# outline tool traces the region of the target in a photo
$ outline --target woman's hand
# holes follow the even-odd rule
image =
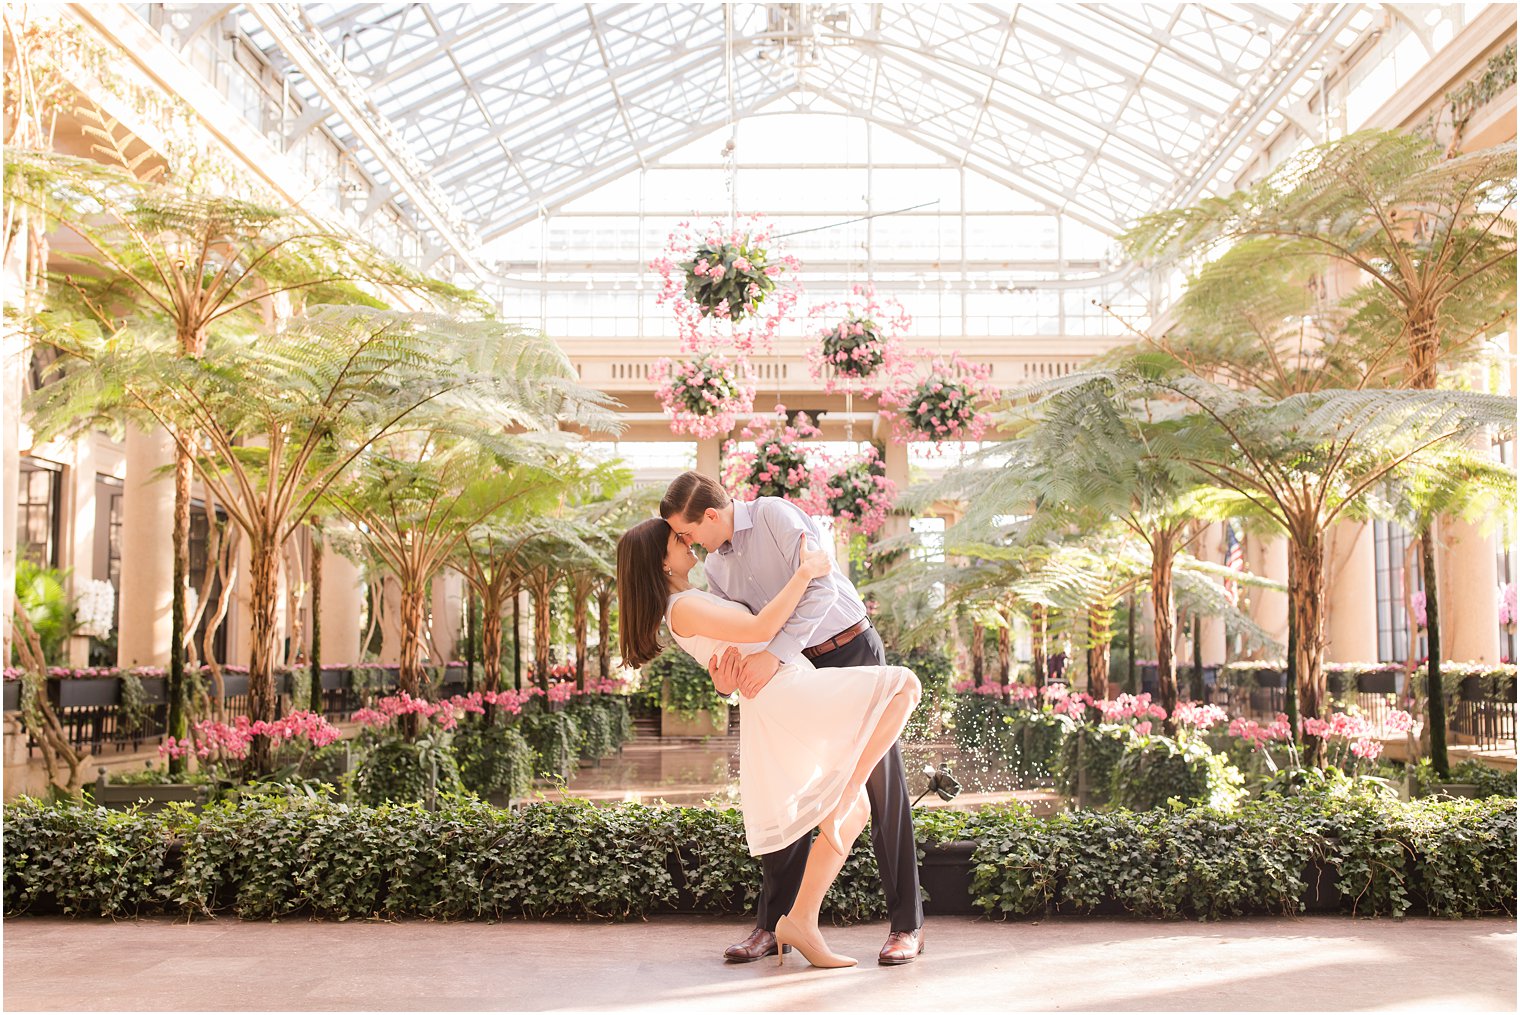
[[[823,549],[810,549],[807,542],[808,537],[805,532],[800,543],[799,552],[800,560],[798,569],[800,573],[806,574],[809,579],[820,578],[830,573],[833,568],[833,562],[831,556]]]

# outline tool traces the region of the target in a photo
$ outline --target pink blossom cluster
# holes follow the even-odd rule
[[[1426,593],[1420,589],[1411,593],[1410,600],[1411,608],[1417,628],[1424,629],[1427,624],[1427,600]]]
[[[1008,687],[992,683],[978,685],[974,680],[969,679],[952,683],[952,692],[966,694],[974,694],[987,697],[1007,698]]]
[[[807,352],[812,378],[821,382],[826,392],[850,391],[875,398],[887,389],[907,386],[917,360],[928,357],[924,350],[908,351],[900,342],[913,322],[911,316],[897,299],[877,296],[874,286],[862,284],[853,287],[849,297],[816,305],[809,314],[817,323],[820,343]],[[859,339],[874,338],[862,344]]]
[[[999,391],[991,382],[988,366],[971,364],[954,353],[951,357],[936,356],[931,359],[928,375],[916,383],[898,385],[882,392],[880,399],[882,415],[892,420],[894,439],[900,442],[927,441],[937,446],[948,441],[980,440],[990,424],[990,415],[981,407],[998,399]]]
[[[1498,593],[1498,620],[1501,625],[1510,625],[1516,622],[1517,614],[1517,591],[1516,584],[1512,582],[1505,582],[1500,585]]]
[[[1278,713],[1271,723],[1263,725],[1254,720],[1239,717],[1230,721],[1228,728],[1228,734],[1247,741],[1260,750],[1268,741],[1285,741],[1290,738],[1291,730],[1286,714]]]
[[[241,760],[247,757],[254,738],[263,735],[278,743],[303,738],[315,747],[327,746],[341,738],[338,729],[322,716],[305,710],[294,712],[273,722],[251,720],[246,716],[236,716],[230,724],[214,720],[203,720],[195,724],[193,737],[181,740],[169,735],[159,747],[159,753],[176,758],[182,757],[193,750],[201,758],[220,756]]]
[[[504,690],[495,692],[473,692],[431,702],[425,699],[413,697],[405,691],[377,700],[374,708],[363,708],[354,712],[353,719],[362,725],[373,728],[389,726],[401,716],[414,714],[432,721],[445,730],[453,729],[463,714],[483,714],[486,705],[492,705],[510,714],[518,714],[526,700],[533,696],[533,691]]]
[[[1132,720],[1165,720],[1167,716],[1166,710],[1161,706],[1152,702],[1151,695],[1147,692],[1137,695],[1122,693],[1112,699],[1102,699],[1092,702],[1099,709],[1104,722],[1115,723]]]
[[[1227,712],[1221,706],[1190,702],[1179,702],[1171,716],[1178,725],[1202,731],[1229,720]]]
[[[841,463],[825,480],[826,511],[843,528],[870,536],[880,529],[896,501],[897,486],[884,475],[879,453],[874,445],[867,445],[861,458]]]
[[[660,359],[654,366],[654,378],[657,382],[656,396],[671,419],[670,427],[673,433],[709,438],[725,435],[731,431],[740,417],[752,411],[756,389],[753,375],[744,357],[703,355],[691,360]]]
[[[729,441],[724,446],[724,484],[743,501],[760,496],[782,496],[810,514],[819,515],[826,511],[828,469],[819,456],[811,456],[801,442],[821,436],[805,415],[799,415],[795,424],[788,423],[785,406],[777,404],[773,416],[755,416],[741,431],[741,440],[754,442],[753,450],[740,448],[740,441]]]
[[[779,284],[780,277],[789,272],[794,279],[801,266],[796,258],[769,250],[775,227],[761,216],[746,216],[732,230],[715,221],[699,229],[690,221],[679,223],[669,235],[664,253],[649,263],[662,280],[656,299],[658,305],[670,304],[675,316],[683,352],[702,352],[730,343],[740,355],[768,352],[783,320],[796,305],[801,288],[796,284]],[[698,279],[722,280],[727,271],[721,263],[714,263],[698,255],[701,250],[715,251],[727,247],[750,253],[731,260],[734,269],[748,274],[757,272],[752,260],[765,262],[758,272],[775,285],[768,293],[754,281],[747,287],[744,307],[729,306],[726,298],[710,308],[695,298],[693,282]]]

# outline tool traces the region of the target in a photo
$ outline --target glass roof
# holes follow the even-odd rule
[[[477,243],[489,243],[725,126],[732,116],[803,111],[845,114],[897,134],[1016,195],[1021,203],[1112,237],[1143,213],[1228,187],[1290,116],[1315,134],[1306,103],[1322,76],[1371,24],[1376,7],[1362,4],[734,4],[657,4],[314,4],[244,6],[238,20],[310,109],[332,109],[326,125],[354,150],[372,178],[396,192],[399,203],[434,202]],[[424,193],[395,178],[410,173],[426,178]]]

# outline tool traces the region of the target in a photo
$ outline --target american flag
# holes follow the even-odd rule
[[[1236,521],[1231,518],[1224,523],[1225,545],[1224,565],[1232,570],[1239,571],[1244,570],[1243,543]],[[1227,578],[1224,582],[1224,587],[1233,604],[1238,604],[1239,583]]]

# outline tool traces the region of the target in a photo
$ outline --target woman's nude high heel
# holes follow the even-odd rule
[[[784,964],[784,956],[783,945],[790,945],[798,950],[813,966],[821,968],[842,968],[855,966],[858,960],[831,952],[821,941],[816,945],[804,939],[798,929],[785,915],[779,919],[775,933],[778,949],[778,963]]]

